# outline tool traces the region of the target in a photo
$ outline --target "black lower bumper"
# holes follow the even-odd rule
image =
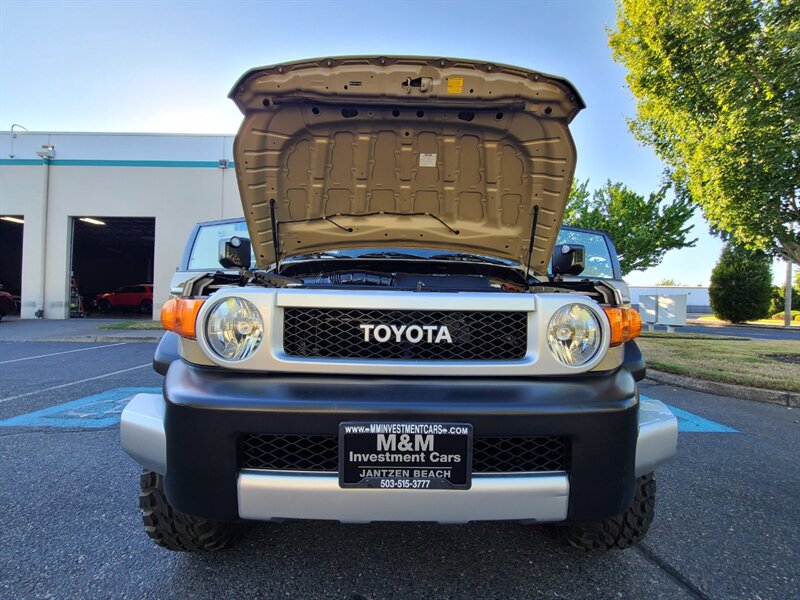
[[[569,379],[401,378],[342,376],[281,376],[243,375],[198,368],[176,360],[169,368],[164,387],[168,471],[164,482],[168,499],[179,511],[214,520],[238,519],[236,478],[239,470],[239,439],[249,433],[336,435],[340,421],[409,420],[472,423],[476,436],[566,436],[571,444],[570,488],[568,516],[570,521],[591,521],[621,514],[632,501],[635,480],[634,467],[638,430],[636,385],[631,373],[623,369],[611,375],[574,377]]]

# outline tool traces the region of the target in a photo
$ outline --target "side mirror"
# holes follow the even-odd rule
[[[574,244],[560,244],[554,249],[552,257],[552,267],[553,275],[558,276],[569,275],[576,276],[581,274],[585,268],[585,246]]]
[[[249,269],[251,265],[251,244],[248,238],[235,236],[228,239],[221,239],[219,243],[219,253],[218,260],[222,267],[229,269],[237,268],[242,269]]]

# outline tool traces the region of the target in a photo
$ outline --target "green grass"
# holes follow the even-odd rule
[[[707,336],[703,338],[689,338],[687,333],[674,336],[645,334],[637,340],[649,367],[662,371],[712,381],[784,391],[800,392],[800,363],[784,362],[768,355],[783,355],[800,359],[800,342],[790,341],[747,341],[742,338],[725,338],[721,336]]]
[[[750,341],[750,338],[737,336],[725,336],[709,334],[675,333],[669,333],[661,331],[645,331],[643,330],[640,337],[656,339],[681,339],[704,340],[716,340],[739,341]]]
[[[785,317],[785,312],[781,312],[773,314],[770,318],[770,320],[778,320],[783,321]],[[800,310],[791,310],[790,313],[793,320],[800,321]]]
[[[98,329],[105,330],[164,330],[160,321],[121,321],[116,323],[103,325],[99,326]]]
[[[778,326],[784,326],[783,316],[778,319],[773,318],[767,319],[762,319],[754,321],[747,321],[746,324],[758,324]],[[697,320],[709,323],[730,324],[730,322],[720,319],[712,315],[706,315],[698,318]],[[790,325],[794,327],[800,327],[800,320],[794,319]]]

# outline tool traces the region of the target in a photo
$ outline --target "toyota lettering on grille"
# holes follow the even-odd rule
[[[365,342],[375,341],[381,343],[388,342],[392,340],[398,343],[405,341],[412,343],[426,342],[435,344],[446,343],[452,344],[453,342],[449,329],[446,325],[410,325],[360,324],[360,328],[363,332]]]

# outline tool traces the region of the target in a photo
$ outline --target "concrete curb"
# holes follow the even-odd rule
[[[659,371],[648,368],[646,378],[654,382],[707,393],[785,406],[793,408],[800,408],[800,394],[786,391],[778,391],[724,383],[712,382]]]

